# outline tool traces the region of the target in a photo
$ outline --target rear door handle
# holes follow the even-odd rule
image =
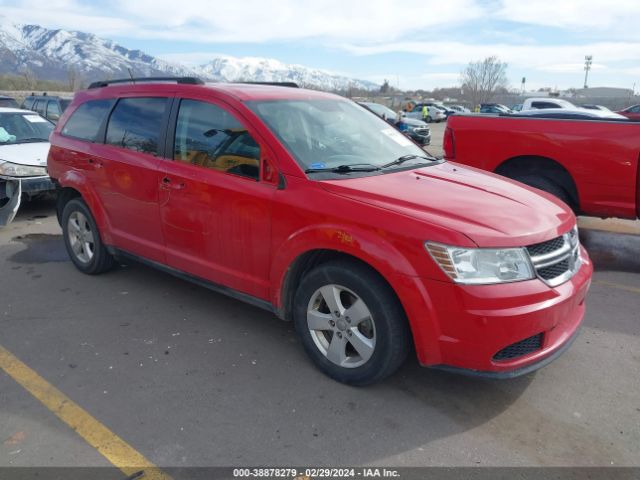
[[[185,188],[185,184],[183,183],[173,183],[171,179],[170,178],[166,176],[162,178],[162,183],[161,181],[160,187],[164,189],[181,190]]]

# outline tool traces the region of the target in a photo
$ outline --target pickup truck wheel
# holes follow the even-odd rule
[[[356,263],[335,261],[321,265],[304,276],[294,298],[294,323],[306,352],[322,372],[340,382],[353,385],[365,385],[379,381],[396,371],[404,361],[410,348],[410,336],[404,312],[398,300],[385,282],[374,272],[365,266]]]
[[[65,205],[62,216],[63,237],[67,251],[74,265],[82,272],[88,274],[99,274],[109,270],[114,266],[114,260],[102,242],[94,219],[85,202],[78,198],[74,198]]]
[[[544,177],[533,175],[535,176],[526,176],[514,177],[514,179],[532,187],[537,188],[553,195],[561,200],[573,210],[573,205],[569,195],[566,190],[554,182]]]

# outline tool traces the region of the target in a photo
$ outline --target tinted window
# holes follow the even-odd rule
[[[175,135],[174,159],[180,161],[203,167],[249,177],[259,179],[260,150],[259,146],[240,122],[227,111],[215,105],[191,100],[183,100],[180,106]]]
[[[59,101],[62,111],[66,110],[66,109],[69,105],[71,102],[71,100],[67,100],[63,99]]]
[[[124,98],[118,102],[109,120],[106,137],[106,143],[112,145],[150,154],[157,155],[161,127],[168,99],[162,98]]]
[[[27,97],[24,102],[22,106],[22,108],[27,109],[32,109],[34,101],[34,98],[32,97]]]
[[[93,100],[82,104],[79,108],[74,111],[62,130],[63,135],[89,141],[95,141],[103,121],[113,105],[114,100]]]

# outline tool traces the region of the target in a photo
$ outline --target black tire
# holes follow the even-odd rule
[[[553,195],[562,201],[573,210],[575,210],[573,203],[567,191],[556,183],[544,177],[536,175],[528,175],[524,176],[514,177],[513,179],[521,182],[527,185],[544,191]]]
[[[71,260],[78,269],[85,274],[94,275],[103,273],[113,268],[115,262],[113,257],[107,250],[102,241],[95,221],[86,203],[81,198],[74,198],[67,203],[64,207],[61,219],[64,241],[68,254]],[[82,248],[81,253],[77,253],[72,246],[73,241],[77,243],[79,234],[73,231],[70,222],[73,215],[75,223],[78,217],[86,219],[86,223],[83,228],[90,230],[92,234],[92,242],[79,242],[82,243],[89,243],[92,247],[88,249]],[[87,252],[90,252],[90,258],[82,259],[83,255],[89,256]]]
[[[306,352],[319,369],[334,380],[351,385],[364,385],[377,382],[392,374],[402,365],[411,349],[411,337],[405,313],[399,301],[386,282],[372,269],[356,262],[342,261],[331,261],[315,268],[304,276],[297,290],[294,298],[293,317],[295,326]],[[339,328],[340,320],[333,316],[338,322],[333,332],[322,333],[329,344],[339,336],[344,341],[348,360],[356,360],[351,368],[339,365],[329,360],[326,353],[316,344],[318,332],[311,332],[308,325],[307,314],[312,300],[317,297],[319,289],[331,285],[344,287],[361,299],[370,313],[369,319],[357,325],[348,325],[342,337]],[[375,344],[372,349],[372,354],[366,360],[360,356],[351,342],[359,332],[360,326],[368,322],[373,324]],[[350,321],[346,309],[342,321],[344,327],[344,320]],[[340,295],[344,294],[350,296],[350,292],[342,291]],[[358,361],[365,362],[357,366]]]
[[[432,122],[432,118],[429,116],[428,115],[425,119],[426,124],[427,123],[431,123]]]

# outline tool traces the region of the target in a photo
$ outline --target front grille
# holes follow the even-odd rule
[[[508,360],[523,356],[540,349],[542,346],[543,334],[541,333],[533,336],[510,345],[496,353],[493,357],[493,361],[501,361]]]
[[[430,134],[430,130],[427,128],[416,128],[412,131],[418,135],[423,136],[429,136]]]
[[[537,271],[538,275],[542,278],[546,280],[551,280],[563,274],[569,270],[569,260],[565,260],[547,267],[541,268]]]
[[[550,286],[555,287],[569,280],[578,270],[581,264],[579,253],[579,241],[576,227],[569,232],[559,237],[526,247],[532,263],[538,277]]]
[[[527,249],[532,257],[549,253],[560,249],[564,244],[564,240],[563,236],[560,236],[551,240],[529,246]]]

